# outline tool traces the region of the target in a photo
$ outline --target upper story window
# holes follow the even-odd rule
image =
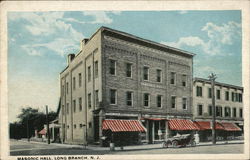
[[[229,99],[229,91],[225,91],[225,100],[228,101]]]
[[[68,95],[69,90],[69,86],[67,81],[66,86],[66,92]]]
[[[109,70],[111,75],[116,75],[116,61],[111,59],[110,58],[110,63]]]
[[[66,104],[67,114],[69,114],[69,103]]]
[[[76,112],[76,100],[73,100],[73,112]]]
[[[242,102],[242,95],[243,94],[239,93],[239,102]]]
[[[150,101],[150,97],[149,93],[144,93],[144,97],[143,95],[144,101],[144,107],[149,107]]]
[[[99,102],[99,94],[98,96],[99,91],[97,89],[95,92],[95,104],[97,108],[99,106],[97,106]]]
[[[88,82],[92,81],[91,80],[91,66],[89,66],[88,69]]]
[[[95,61],[94,64],[94,68],[95,70],[94,69],[95,72],[94,74],[96,79],[98,76],[98,61]]]
[[[126,63],[126,77],[128,77],[132,78],[132,64],[130,63]]]
[[[220,106],[216,106],[216,116],[218,116],[222,117],[222,107]]]
[[[91,108],[91,93],[89,93],[88,96],[88,108]]]
[[[156,76],[157,82],[162,82],[162,70],[158,69],[156,71],[157,76],[156,74],[157,78]]]
[[[187,108],[187,98],[182,98],[182,107],[185,111]]]
[[[78,104],[79,102],[79,111],[82,111],[82,98],[80,96],[79,100]]]
[[[198,97],[202,97],[202,87],[198,86],[196,88],[196,96]]]
[[[117,102],[117,91],[114,89],[110,89],[110,104],[116,104]]]
[[[236,117],[237,116],[237,112],[236,108],[233,108],[233,117]]]
[[[239,111],[240,112],[239,115],[241,119],[243,116],[243,109],[241,107]]]
[[[81,87],[82,83],[82,76],[80,72],[78,75],[78,79],[79,81],[78,84],[79,82],[79,87]]]
[[[175,80],[176,74],[175,72],[171,72],[170,75],[170,84],[175,84]]]
[[[208,88],[208,98],[212,98],[212,89],[210,88]]]
[[[237,93],[235,93],[235,101],[238,102],[239,100],[239,94]]]
[[[144,66],[143,69],[143,80],[149,80],[149,67]]]
[[[225,117],[231,117],[231,108],[229,107],[225,107],[224,109]]]
[[[171,99],[171,108],[176,108],[176,96],[172,96]]]
[[[231,94],[231,99],[234,103],[235,99],[235,93],[233,91]]]
[[[216,90],[216,98],[219,99],[220,99],[220,90]]]
[[[201,116],[203,115],[203,105],[199,104],[198,107],[198,115]]]
[[[62,89],[61,92],[63,96],[64,94],[64,85],[62,85]]]
[[[182,75],[182,86],[184,86],[185,88],[187,80],[187,76],[186,75]]]
[[[64,105],[62,105],[62,115],[64,115]]]
[[[157,95],[157,107],[161,108],[162,106],[162,95]]]
[[[129,91],[127,91],[126,94],[126,105],[129,106],[133,106],[133,92]]]
[[[75,76],[74,78],[73,76],[73,90],[75,90],[76,86]]]
[[[208,112],[209,116],[212,116],[212,105],[209,105],[208,108]]]

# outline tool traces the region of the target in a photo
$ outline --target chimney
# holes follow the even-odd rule
[[[71,53],[72,54],[68,54],[68,60],[67,58],[68,64],[68,66],[71,62],[71,60],[72,62],[75,57],[75,54]]]
[[[86,39],[81,40],[80,44],[81,48],[82,51],[84,47],[85,46],[89,39],[85,38]]]

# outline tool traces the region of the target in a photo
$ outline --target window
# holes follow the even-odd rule
[[[218,116],[222,117],[222,107],[218,106],[216,106],[216,116]]]
[[[162,96],[161,95],[157,95],[157,107],[161,108],[162,106]]]
[[[99,106],[97,106],[99,102],[99,100],[98,89],[97,91],[96,89],[95,94],[95,104],[97,108]]]
[[[157,82],[161,82],[162,80],[162,70],[158,69],[156,71],[157,75],[156,80],[157,78]]]
[[[73,112],[76,112],[76,100],[73,100]]]
[[[182,105],[183,107],[181,108],[186,109],[187,109],[187,98],[182,98]]]
[[[176,106],[176,98],[177,97],[173,96],[171,98],[171,108],[175,108]]]
[[[79,127],[82,128],[84,126],[81,124],[79,124]]]
[[[90,129],[91,127],[92,129],[92,123],[90,121],[88,124]]]
[[[233,93],[232,91],[231,96],[233,103],[235,100],[234,96],[234,92]]]
[[[88,96],[88,108],[91,108],[91,93],[89,93]]]
[[[62,115],[64,115],[64,105],[62,105]]]
[[[110,89],[110,104],[116,104],[116,90],[114,89]]]
[[[202,97],[202,87],[198,86],[196,88],[196,96],[198,97]]]
[[[236,108],[233,108],[233,117],[236,117],[237,116],[237,112]]]
[[[239,94],[237,93],[235,93],[235,101],[238,102],[239,100]]]
[[[208,88],[208,98],[212,98],[212,89],[210,88]]]
[[[229,99],[229,92],[227,91],[225,91],[225,100],[228,101]]]
[[[91,80],[91,66],[89,66],[88,69],[88,82],[92,81]]]
[[[149,107],[150,95],[148,93],[144,93],[144,107]]]
[[[216,98],[219,99],[220,99],[220,90],[216,90]]]
[[[198,106],[198,115],[201,116],[202,116],[203,112],[203,107],[200,103]]]
[[[110,66],[109,70],[111,75],[115,75],[116,73],[116,61],[114,60],[110,60]]]
[[[96,79],[98,76],[98,61],[95,61],[94,66],[95,72],[96,73],[94,74]]]
[[[184,86],[186,86],[187,76],[186,75],[182,75],[182,86],[186,87]]]
[[[175,79],[176,73],[175,72],[171,72],[170,77],[170,84],[175,84]]]
[[[69,88],[68,81],[66,84],[66,91],[68,95]]]
[[[67,114],[69,114],[69,103],[67,103],[66,107],[67,105]]]
[[[73,79],[73,90],[75,90],[76,86],[76,85],[75,82],[76,84],[75,78],[74,76]]]
[[[132,78],[132,64],[130,63],[126,63],[126,77],[128,77]]]
[[[80,96],[79,101],[79,111],[82,111],[82,98]]]
[[[133,104],[133,93],[129,91],[127,92],[126,93],[126,105],[128,106],[132,106]]]
[[[244,117],[243,116],[243,109],[241,107],[239,113],[240,111],[240,118]]]
[[[212,116],[212,106],[210,105],[209,104],[208,109],[209,116]]]
[[[61,92],[63,96],[64,94],[64,86],[63,84],[61,90],[62,88]]]
[[[243,94],[239,93],[239,102],[242,102],[242,95]]]
[[[225,116],[226,117],[231,117],[231,111],[230,107],[226,107],[224,108]]]
[[[80,72],[78,75],[79,85],[80,88],[82,84],[82,76]]]
[[[74,124],[74,129],[76,129],[76,124]]]
[[[143,69],[143,80],[149,80],[149,67],[144,66]]]

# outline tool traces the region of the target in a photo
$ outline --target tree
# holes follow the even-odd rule
[[[27,108],[22,108],[22,110],[20,114],[18,115],[19,121],[14,123],[11,123],[10,126],[10,138],[18,138],[16,139],[23,138],[29,138],[35,134],[35,130],[41,131],[40,130],[44,128],[44,124],[46,124],[46,116],[43,112],[39,112],[39,111],[40,110],[29,107],[25,107]],[[52,121],[57,118],[55,117],[57,116],[56,112],[52,112],[54,111],[48,113],[48,117],[49,121]],[[29,136],[29,137],[26,136],[30,135]]]

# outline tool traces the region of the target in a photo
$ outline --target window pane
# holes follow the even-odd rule
[[[79,87],[81,87],[82,80],[81,73],[78,74],[79,80]]]
[[[128,77],[132,77],[132,64],[128,63],[126,65],[126,76]]]
[[[116,61],[114,60],[110,60],[110,73],[111,75],[115,75],[116,69]]]
[[[132,94],[133,96],[132,92],[126,92],[126,96],[127,106],[132,106]]]
[[[89,93],[88,96],[88,107],[91,108],[91,93]]]
[[[147,67],[143,67],[143,79],[145,80],[149,80],[148,74],[149,70],[149,68]]]
[[[171,99],[171,107],[174,108],[175,108],[176,101],[175,103],[176,100],[176,97],[174,96],[172,96]]]
[[[116,90],[112,89],[110,91],[110,103],[112,104],[116,104]]]
[[[157,77],[157,82],[161,82],[161,77],[162,71],[158,69],[157,70],[157,75],[156,79]]]
[[[212,89],[210,88],[208,88],[208,98],[212,98]]]
[[[163,96],[159,95],[157,97],[157,107],[162,107],[162,97]]]
[[[95,61],[95,67],[94,65],[95,69],[95,78],[99,77],[98,76],[98,61]]]
[[[209,105],[209,116],[212,116],[212,107],[213,106]]]
[[[200,117],[203,113],[203,106],[202,105],[198,105],[198,115],[200,115]]]
[[[150,94],[146,93],[144,95],[144,106],[148,107],[149,105],[149,95]]]
[[[175,73],[173,72],[171,72],[170,81],[171,84],[175,84]]]
[[[182,86],[186,86],[186,82],[187,76],[186,75],[182,75]]]
[[[91,67],[89,65],[88,70],[88,82],[92,81],[91,80]]]
[[[184,98],[182,99],[183,103],[182,101],[183,105],[183,109],[187,109],[187,98]]]

